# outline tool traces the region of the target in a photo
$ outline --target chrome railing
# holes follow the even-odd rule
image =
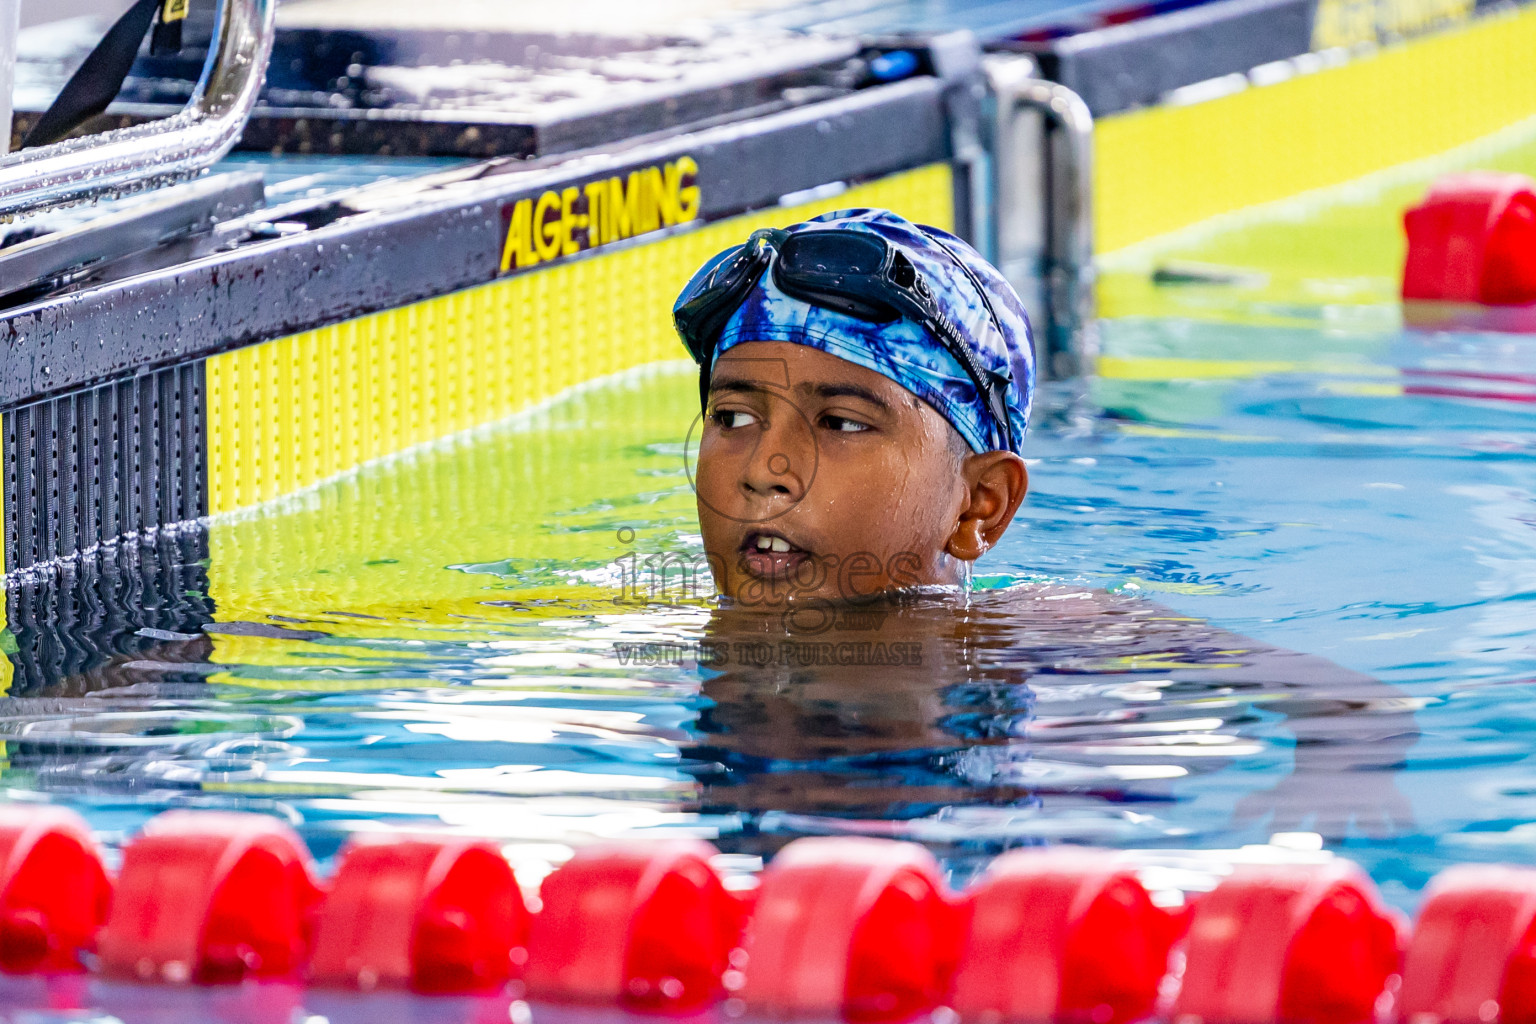
[[[0,217],[156,187],[197,175],[222,157],[238,140],[261,87],[272,47],[276,0],[220,0],[207,60],[187,107],[172,117],[14,153],[0,160]]]
[[[1091,370],[1098,351],[1095,317],[1092,211],[1092,117],[1085,102],[1067,87],[1035,77],[1035,63],[1027,57],[995,55],[986,59],[985,68],[996,106],[994,139],[996,248],[999,263],[1007,273],[1010,261],[1027,260],[1042,281],[1042,323],[1037,324],[1037,353],[1041,376],[1047,379],[1074,376]]]

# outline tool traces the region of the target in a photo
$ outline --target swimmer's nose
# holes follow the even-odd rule
[[[781,424],[768,426],[743,468],[740,483],[743,493],[756,498],[781,498],[790,502],[797,502],[803,497],[808,481],[807,468],[814,465],[815,453],[803,450],[812,440],[798,424]]]

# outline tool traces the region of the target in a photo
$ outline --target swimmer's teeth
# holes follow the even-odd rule
[[[777,552],[788,552],[790,549],[788,542],[781,538],[775,537],[771,539],[772,551]]]

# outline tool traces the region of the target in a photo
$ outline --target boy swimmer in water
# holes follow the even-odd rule
[[[706,800],[712,806],[882,817],[891,807],[951,806],[971,800],[1008,804],[1046,792],[1018,767],[1072,722],[1114,719],[1119,751],[1143,729],[1160,743],[1184,702],[1126,704],[1083,683],[1133,674],[1138,686],[1196,693],[1204,722],[1231,707],[1230,728],[1244,728],[1248,701],[1287,716],[1296,743],[1295,770],[1280,785],[1237,806],[1236,817],[1268,817],[1274,827],[1385,830],[1410,818],[1390,776],[1416,732],[1396,695],[1379,682],[1316,657],[1277,649],[1142,602],[1069,587],[1016,588],[975,598],[961,617],[940,602],[914,603],[860,625],[843,616],[812,618],[814,629],[797,629],[797,606],[845,605],[887,595],[955,587],[1006,531],[1029,486],[1021,451],[1035,380],[1030,328],[1017,293],[973,248],[954,236],[879,210],[849,210],[752,237],[704,264],[674,305],[675,326],[700,368],[704,418],[695,481],[703,542],[715,583],[726,600],[711,624],[715,638],[778,632],[778,644],[732,645],[767,657],[723,659],[703,684],[711,703],[698,728],[708,742],[693,755],[719,769]],[[919,648],[915,658],[872,658],[859,633]],[[1116,789],[1112,803],[1167,799],[1156,782]],[[1042,685],[1058,715],[1037,720],[1031,691]],[[848,786],[849,758],[869,758],[868,777]],[[1202,755],[1170,769],[1209,771],[1215,759]],[[1032,739],[1022,762],[1011,751],[1026,734]],[[1083,799],[1077,782],[1052,799]],[[734,615],[765,607],[783,616]]]
[[[674,308],[676,327],[700,368],[705,420],[699,444],[696,486],[705,549],[718,590],[737,605],[772,606],[800,601],[855,601],[898,590],[958,584],[970,564],[1000,540],[1027,492],[1028,474],[1019,452],[1034,390],[1034,360],[1029,324],[1017,293],[970,245],[945,231],[916,225],[886,210],[852,210],[829,214],[781,231],[763,231],[711,260],[691,279]]]

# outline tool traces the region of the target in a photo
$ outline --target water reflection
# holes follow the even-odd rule
[[[866,831],[985,848],[1057,838],[1124,840],[1164,805],[1177,803],[1188,779],[1274,758],[1275,729],[1289,733],[1294,743],[1294,770],[1243,798],[1239,815],[1279,831],[1305,826],[1338,837],[1352,826],[1379,834],[1408,828],[1413,816],[1392,780],[1416,734],[1411,703],[1391,687],[1316,657],[1269,647],[1143,601],[1080,588],[1034,585],[981,593],[964,603],[953,597],[891,602],[878,607],[878,625],[797,635],[775,617],[726,612],[712,618],[706,634],[724,667],[702,684],[708,704],[696,723],[702,743],[686,752],[702,762],[703,807],[778,826],[773,833]],[[1154,841],[1169,821],[1138,837]],[[900,647],[905,657],[881,658]]]

